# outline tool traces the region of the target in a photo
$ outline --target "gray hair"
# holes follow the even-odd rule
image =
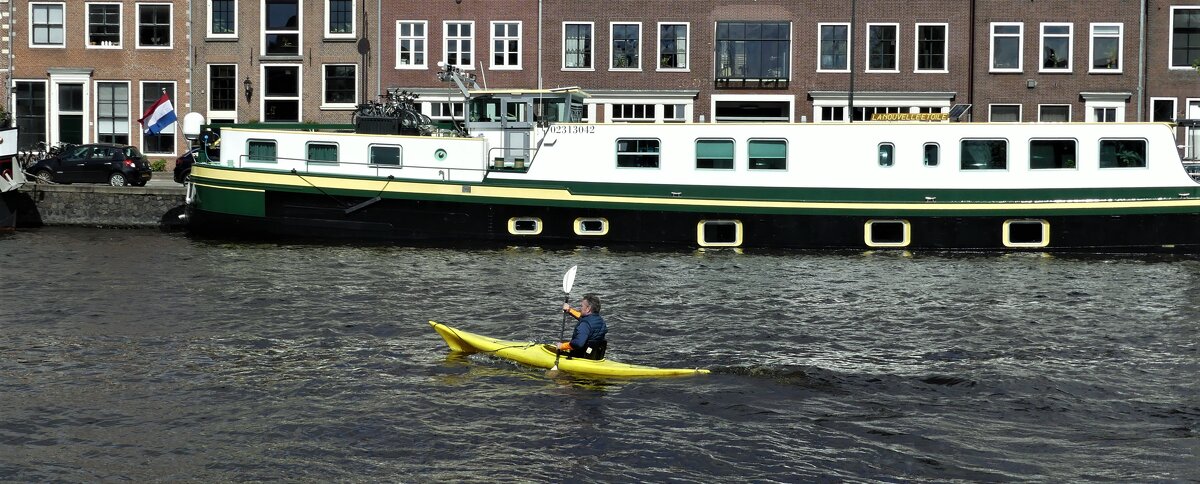
[[[592,313],[596,314],[600,314],[601,310],[601,304],[600,300],[598,296],[594,294],[585,294],[582,299],[588,302],[589,306],[591,307]]]

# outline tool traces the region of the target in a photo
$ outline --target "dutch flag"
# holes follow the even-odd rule
[[[143,126],[144,133],[157,135],[164,129],[176,121],[176,115],[168,95],[164,92],[160,98],[144,112],[143,118],[139,119],[139,123]]]

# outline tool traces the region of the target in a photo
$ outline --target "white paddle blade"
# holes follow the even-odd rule
[[[564,293],[570,294],[576,274],[578,265],[571,267],[564,276],[563,281],[563,289]]]

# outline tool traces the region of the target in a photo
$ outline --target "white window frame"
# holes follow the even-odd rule
[[[400,70],[423,70],[428,69],[429,52],[429,30],[428,21],[422,20],[398,20],[396,23],[396,46],[395,44],[396,60],[395,69]],[[417,40],[422,41],[423,49],[421,50],[423,62],[419,64],[401,64],[401,43],[406,40],[411,42]],[[412,35],[406,36],[401,36],[401,26],[404,24],[419,24],[423,26],[422,30],[423,34],[419,36]]]
[[[221,39],[234,39],[238,38],[239,14],[239,7],[238,2],[241,0],[231,0],[233,3],[233,33],[214,33],[212,28],[213,10],[212,0],[207,0],[206,35],[208,38]]]
[[[1073,23],[1065,22],[1042,22],[1039,27],[1039,39],[1038,72],[1049,73],[1070,73],[1073,69],[1073,53],[1074,45],[1073,41],[1074,33]],[[1068,31],[1065,35],[1067,40],[1067,68],[1044,68],[1046,59],[1045,54],[1046,37],[1063,37],[1063,34],[1052,34],[1048,35],[1045,30],[1049,27],[1067,27]]]
[[[298,92],[296,97],[271,97],[270,100],[295,100],[298,107],[297,122],[303,122],[304,94],[303,65],[294,63],[259,63],[259,77],[258,84],[260,87],[258,90],[259,120],[265,120],[265,104],[268,99],[266,95],[266,82],[265,69],[272,67],[297,67],[297,82]]]
[[[607,59],[609,66],[608,71],[631,72],[643,71],[644,57],[641,53],[643,45],[642,39],[644,30],[641,22],[617,21],[619,22],[610,22],[609,35],[609,54]],[[635,25],[638,27],[637,50],[637,54],[638,64],[636,68],[620,68],[614,67],[615,44],[614,30],[616,25]]]
[[[478,50],[475,40],[477,31],[474,20],[447,20],[442,22],[443,32],[442,36],[443,40],[442,45],[443,49],[442,62],[446,65],[450,65],[449,60],[450,48],[449,50],[449,42],[453,40],[457,41],[468,40],[471,52],[468,65],[455,65],[462,70],[473,70]],[[469,25],[472,33],[468,36],[457,35],[452,39],[449,35],[449,27],[451,24],[460,25]],[[456,51],[456,56],[461,57],[461,52]]]
[[[661,113],[659,109],[660,104],[652,102],[643,102],[614,102],[604,104],[605,117],[608,122],[615,123],[653,123],[662,121]],[[644,106],[643,116],[639,117],[637,115],[628,117],[618,116],[616,106]],[[637,111],[636,107],[632,110]]]
[[[1064,122],[1071,122],[1071,119],[1073,119],[1073,107],[1071,104],[1055,103],[1046,103],[1042,104],[1038,104],[1038,117],[1037,122],[1049,122],[1042,120],[1042,107],[1047,106],[1067,106],[1067,120]]]
[[[690,22],[658,22],[656,26],[657,35],[655,63],[656,71],[669,72],[690,72],[692,63],[693,54],[690,47],[690,43],[692,36],[692,30],[690,26]],[[663,26],[673,26],[683,25],[686,30],[686,36],[684,42],[684,54],[686,58],[683,68],[667,68],[661,67],[662,47],[662,42],[661,35]]]
[[[123,40],[125,31],[124,26],[124,19],[123,4],[114,2],[86,2],[84,9],[84,45],[86,49],[105,49],[110,50],[123,48]],[[118,8],[119,31],[117,44],[108,46],[100,45],[91,45],[90,40],[90,7],[98,5],[116,5]]]
[[[351,4],[350,13],[351,13],[350,24],[351,29],[349,33],[334,33],[330,31],[331,10],[330,5],[331,0],[324,0],[324,22],[323,27],[324,37],[328,39],[357,39],[357,0],[350,0]]]
[[[156,3],[137,3],[135,7],[135,16],[138,20],[134,23],[135,27],[135,49],[150,50],[168,50],[173,49],[176,35],[174,21],[174,3],[168,3],[158,2]],[[147,6],[162,6],[164,5],[168,6],[168,17],[170,20],[169,28],[170,36],[170,42],[164,46],[142,46],[140,43],[141,26],[140,19],[140,8]]]
[[[38,2],[29,4],[27,24],[28,24],[28,44],[30,48],[41,49],[58,49],[65,48],[68,36],[67,31],[67,14],[65,2]],[[34,8],[38,6],[58,6],[62,15],[62,22],[61,26],[62,36],[62,42],[58,44],[34,44]]]
[[[563,21],[561,27],[562,50],[561,53],[561,70],[566,71],[595,71],[596,59],[596,34],[594,22],[574,21]],[[567,55],[567,48],[566,27],[569,25],[587,25],[591,32],[590,48],[591,52],[591,64],[587,67],[568,67],[566,63]]]
[[[989,72],[1003,73],[1010,72],[1023,72],[1023,44],[1024,26],[1023,22],[991,22],[989,28],[990,39],[989,60]],[[996,68],[996,41],[1000,38],[1008,38],[1016,36],[1017,42],[1017,68]],[[1018,34],[996,34],[996,27],[1015,26],[1019,29]]]
[[[864,48],[865,57],[864,62],[864,72],[889,73],[898,73],[901,60],[899,56],[901,39],[900,29],[898,23],[867,23],[866,28],[866,35],[867,39]],[[893,48],[894,64],[892,68],[882,69],[872,69],[870,66],[871,57],[870,46],[872,41],[871,34],[871,28],[877,26],[893,27],[896,36]]]
[[[817,30],[818,38],[817,47],[817,72],[850,72],[850,67],[852,64],[852,58],[849,56],[852,45],[853,32],[850,23],[840,22],[828,22],[826,23],[817,23]],[[821,65],[822,47],[823,43],[822,30],[823,26],[843,26],[847,27],[847,57],[844,69],[823,69]]]
[[[988,105],[988,122],[990,123],[994,122],[999,123],[1001,122],[1006,123],[1020,123],[1023,119],[1023,105],[1019,103],[993,103]],[[994,106],[1017,106],[1018,108],[1016,121],[992,121]]]
[[[950,60],[949,57],[949,48],[950,40],[948,23],[917,23],[914,27],[914,31],[913,72],[925,74],[932,73],[948,73]],[[944,36],[942,56],[944,61],[942,69],[920,69],[919,66],[920,41],[919,34],[921,27],[942,27]]]
[[[1148,121],[1153,122],[1154,105],[1156,101],[1170,101],[1172,106],[1172,121],[1179,118],[1179,107],[1178,98],[1174,97],[1149,97],[1149,104]]]
[[[139,101],[138,106],[142,106],[146,99],[140,97],[144,95],[144,85],[148,83],[163,84],[171,84],[172,103],[176,113],[181,109],[179,95],[178,83],[173,80],[151,80],[147,81],[139,81]],[[170,152],[151,152],[143,150],[143,153],[149,155],[175,155],[180,141],[179,136],[182,130],[176,128],[182,123],[181,118],[165,128],[160,132],[173,134],[174,138]],[[139,136],[139,140],[138,147],[146,147],[145,139],[146,135],[139,122],[138,128]],[[131,129],[132,123],[138,120],[131,120]],[[159,95],[154,98],[158,99]]]
[[[330,63],[321,65],[321,103],[318,109],[325,110],[354,110],[358,106],[356,101],[348,103],[326,103],[326,90],[327,88],[326,67],[331,66],[350,66],[354,67],[354,99],[358,101],[359,97],[360,73],[357,64],[341,62],[343,63]]]
[[[1166,62],[1169,70],[1195,70],[1192,66],[1173,66],[1174,36],[1174,22],[1176,10],[1200,10],[1200,5],[1189,5],[1183,6],[1178,5],[1171,6],[1169,15],[1169,29],[1167,33],[1168,43],[1168,48],[1166,52],[1167,57]]]
[[[298,57],[304,55],[304,22],[304,13],[305,9],[303,0],[296,0],[298,8],[297,28],[294,30],[274,30],[268,31],[266,27],[267,16],[260,13],[260,32],[258,36],[260,45],[260,55],[265,57],[278,58]],[[297,33],[297,54],[293,55],[273,54],[266,53],[267,45],[267,36],[274,33],[293,33]],[[266,0],[260,0],[260,12],[266,13]]]
[[[1114,23],[1109,22],[1105,23],[1090,23],[1088,73],[1113,74],[1118,74],[1123,72],[1125,62],[1123,52],[1124,44],[1123,40],[1125,31],[1123,23]],[[1115,36],[1117,39],[1117,57],[1118,67],[1114,69],[1098,69],[1094,67],[1095,55],[1094,51],[1096,39],[1099,37],[1109,38],[1114,36],[1110,34],[1097,35],[1096,30],[1097,27],[1115,27],[1119,30]]]
[[[489,68],[492,70],[521,70],[523,63],[523,44],[522,40],[523,32],[523,22],[518,20],[510,20],[506,21],[491,21],[489,25],[490,40],[489,59]],[[498,40],[504,41],[506,46],[508,41],[516,40],[517,44],[516,55],[517,53],[517,60],[515,65],[509,65],[505,64],[499,65],[495,64],[495,56],[497,52],[495,47]],[[515,37],[510,36],[496,37],[496,26],[501,24],[506,25],[515,24],[517,29]],[[510,53],[505,46],[504,54],[506,59]]]
[[[217,119],[232,119],[236,122],[238,118],[239,104],[239,94],[236,88],[240,75],[240,64],[236,62],[230,63],[211,63],[205,64],[206,90],[205,110],[206,116],[206,120]],[[212,84],[211,65],[232,65],[234,69],[235,90],[234,101],[235,105],[233,111],[221,110],[211,110]]]
[[[96,117],[95,124],[92,135],[92,140],[99,140],[100,130],[99,110],[100,84],[124,84],[127,89],[128,98],[126,103],[127,109],[125,116],[128,138],[131,143],[133,139],[132,134],[134,124],[137,120],[132,119],[133,103],[133,96],[131,82],[127,80],[97,80],[93,82],[92,88],[95,93],[92,107]],[[139,123],[139,131],[141,131]]]

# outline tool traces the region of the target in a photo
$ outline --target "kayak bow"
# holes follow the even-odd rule
[[[555,364],[556,352],[552,345],[533,342],[518,342],[501,340],[460,330],[434,321],[428,321],[443,338],[452,351],[468,353],[491,353],[499,357],[534,367],[548,369]],[[557,361],[560,370],[576,374],[596,376],[617,377],[645,377],[686,376],[709,373],[708,369],[660,368],[622,363],[607,359],[595,360],[563,357]]]

